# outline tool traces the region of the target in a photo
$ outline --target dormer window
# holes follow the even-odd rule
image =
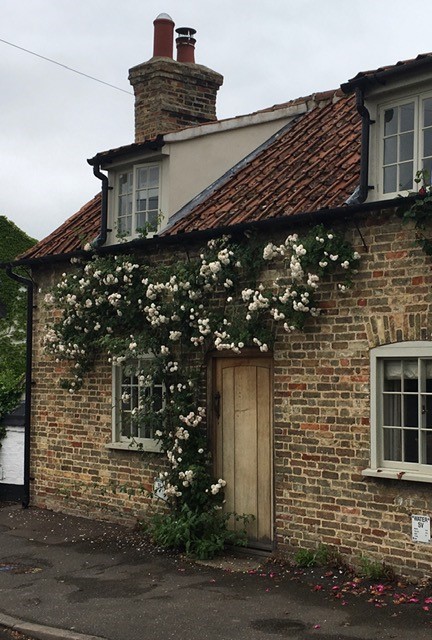
[[[117,183],[117,235],[121,237],[135,237],[141,234],[153,233],[157,231],[160,206],[160,164],[143,164],[129,169],[118,174]]]
[[[380,154],[380,175],[378,176],[379,192],[386,198],[396,197],[401,192],[414,190],[414,179],[418,171],[425,170],[430,174],[432,166],[432,93],[414,96],[382,105],[378,109],[378,116],[380,127],[381,143]]]

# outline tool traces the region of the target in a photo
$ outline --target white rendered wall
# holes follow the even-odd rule
[[[0,483],[22,485],[24,482],[24,429],[21,427],[6,427],[6,437],[1,441],[0,456]]]

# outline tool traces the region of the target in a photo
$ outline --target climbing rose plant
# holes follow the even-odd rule
[[[111,364],[135,371],[141,391],[139,400],[131,411],[132,430],[142,424],[152,429],[168,461],[158,476],[172,514],[156,521],[154,530],[165,545],[185,548],[188,552],[202,556],[212,555],[233,538],[227,527],[228,514],[221,513],[226,482],[223,478],[213,478],[205,431],[205,409],[199,401],[206,354],[211,350],[241,353],[244,348],[254,347],[265,353],[271,349],[277,330],[289,333],[302,328],[308,317],[320,315],[315,300],[321,284],[335,273],[340,280],[336,286],[343,294],[347,289],[360,257],[340,235],[318,226],[301,240],[296,234],[288,236],[283,244],[262,244],[252,237],[236,243],[228,237],[210,240],[200,254],[167,264],[153,264],[140,255],[90,255],[86,261],[76,262],[70,273],[63,273],[60,281],[44,300],[57,310],[57,320],[46,330],[45,349],[57,359],[71,361],[70,377],[61,384],[72,394],[78,392],[97,355],[105,354]],[[163,404],[157,404],[152,389],[155,382],[163,382]],[[124,394],[122,402],[129,402],[128,394]],[[269,277],[273,273],[279,274],[275,280]]]
[[[430,229],[432,218],[432,188],[430,171],[423,169],[417,172],[414,180],[417,190],[408,192],[406,196],[400,196],[401,203],[397,209],[397,214],[401,217],[404,224],[412,223],[415,230],[415,243],[422,248],[426,255],[432,256],[432,240],[430,237]]]

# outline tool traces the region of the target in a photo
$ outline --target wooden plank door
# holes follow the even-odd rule
[[[221,358],[216,359],[213,391],[215,434],[215,468],[217,477],[222,477],[227,483],[225,490],[226,503],[225,511],[240,514],[252,514],[254,518],[247,527],[250,546],[265,548],[271,548],[273,539],[272,510],[272,360],[268,358]],[[229,524],[234,529],[239,525],[233,518]]]

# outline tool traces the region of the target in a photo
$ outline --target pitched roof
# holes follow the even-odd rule
[[[276,218],[341,206],[354,191],[359,182],[360,150],[360,120],[352,96],[344,96],[339,90],[302,99],[314,105],[312,109],[297,118],[269,143],[252,155],[250,160],[241,162],[207,190],[205,199],[193,200],[177,214],[180,218],[161,235],[172,235],[267,219]],[[101,198],[99,194],[83,207],[56,230],[20,258],[31,259],[74,252],[98,235],[101,210]]]
[[[342,97],[335,93],[335,101],[330,101],[325,106],[316,108],[299,118],[278,138],[241,169],[216,188],[211,195],[195,207],[165,232],[169,235],[274,218],[341,206],[354,191],[359,181],[360,153],[360,120],[352,97]]]
[[[92,241],[99,234],[101,211],[101,194],[97,194],[92,200],[87,203],[76,213],[69,218],[59,227],[49,235],[21,256],[21,258],[31,259],[43,257],[50,255],[64,254],[72,252],[84,247],[86,243]]]

